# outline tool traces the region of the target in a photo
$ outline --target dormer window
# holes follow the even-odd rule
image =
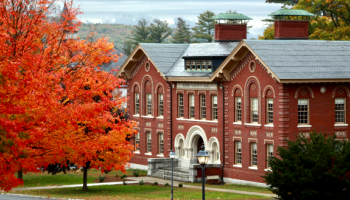
[[[189,70],[193,71],[200,70],[212,70],[212,61],[210,60],[186,60],[185,63],[185,70]]]

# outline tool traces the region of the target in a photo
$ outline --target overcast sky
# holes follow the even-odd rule
[[[170,25],[174,28],[175,18],[182,17],[192,28],[197,21],[197,16],[204,11],[208,10],[214,12],[215,14],[224,13],[229,10],[235,10],[239,13],[246,15],[254,19],[247,25],[253,25],[253,27],[248,35],[248,38],[256,38],[260,35],[262,35],[265,28],[264,22],[261,22],[262,19],[268,18],[269,14],[281,8],[281,4],[271,4],[265,3],[265,0],[193,0],[129,0],[74,0],[75,4],[80,6],[80,9],[85,13],[78,17],[81,21],[86,22],[114,23],[132,25],[136,25],[139,19],[144,18],[151,21],[153,19],[157,18],[163,20],[167,20]]]

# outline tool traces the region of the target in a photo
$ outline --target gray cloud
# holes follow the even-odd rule
[[[265,0],[220,0],[214,1],[210,0],[193,0],[189,1],[185,0],[145,0],[141,1],[131,0],[81,0],[76,2],[80,7],[84,14],[79,16],[82,21],[125,24],[132,25],[136,25],[140,18],[144,18],[150,21],[156,18],[163,20],[167,20],[169,24],[174,24],[176,17],[182,17],[192,27],[194,26],[197,20],[197,16],[204,11],[209,10],[217,14],[230,10],[240,12],[254,19],[248,24],[253,26],[247,38],[257,38],[259,34],[262,35],[264,29],[264,23],[260,20],[267,18],[269,14],[281,8],[281,4],[269,4],[265,3]]]

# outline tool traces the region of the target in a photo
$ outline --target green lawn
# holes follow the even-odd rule
[[[23,175],[24,187],[35,187],[42,186],[61,185],[78,184],[82,184],[83,182],[83,173],[81,172],[68,172],[67,174],[61,173],[56,174],[56,175],[49,174],[46,172],[42,172],[44,173],[28,173]],[[101,173],[100,171],[93,169],[92,169],[88,171],[88,183],[93,183],[93,179],[94,181]],[[124,173],[120,171],[112,171],[107,174],[109,176],[117,176],[115,175],[121,176],[125,174],[126,173]],[[125,175],[133,177],[133,174],[134,170],[132,169],[126,169],[127,174]],[[138,170],[140,176],[143,175],[147,175],[147,171],[142,170]]]
[[[238,190],[242,191],[257,192],[261,193],[274,194],[266,188],[253,186],[242,185],[234,184],[216,185],[214,185],[206,184],[205,187],[219,188],[224,189]],[[200,183],[185,183],[185,185],[191,185],[198,186],[202,186],[202,184]]]
[[[44,190],[15,191],[10,192],[12,193],[25,194],[31,195],[42,196],[54,197],[67,198],[75,198],[91,200],[118,199],[170,199],[170,195],[171,187],[162,187],[147,185],[117,185],[113,186],[97,186],[89,187],[89,191],[83,191],[81,187],[77,188],[67,188]],[[268,199],[267,197],[259,196],[245,195],[228,193],[218,192],[206,191],[206,199],[244,199],[248,200],[261,199]],[[201,190],[195,189],[182,188],[174,187],[174,199],[201,199]]]

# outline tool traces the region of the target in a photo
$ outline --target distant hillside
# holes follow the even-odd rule
[[[116,24],[86,24],[82,23],[80,29],[78,33],[79,38],[84,38],[88,35],[89,35],[93,27],[95,31],[98,34],[97,37],[101,37],[105,36],[108,37],[110,42],[114,42],[115,46],[121,49],[123,46],[123,39],[127,40],[131,35],[131,31],[135,29],[134,26],[130,25]],[[165,39],[164,43],[170,43],[172,38],[173,33],[174,35],[174,29],[173,32],[169,37]]]
[[[108,37],[110,42],[114,42],[114,45],[119,48],[123,47],[122,43],[124,38],[125,40],[126,38],[131,36],[131,32],[134,28],[134,27],[130,25],[116,24],[86,24],[82,23],[79,31],[78,34],[79,37],[83,38],[90,34],[91,31],[94,26],[95,31],[98,35],[96,36],[101,37],[106,36]]]

